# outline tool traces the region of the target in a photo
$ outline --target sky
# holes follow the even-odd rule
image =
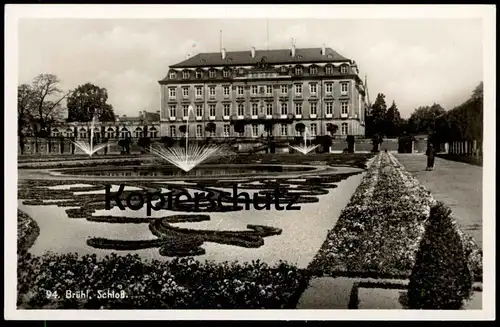
[[[74,89],[79,85],[89,82],[108,89],[108,102],[113,105],[115,113],[120,115],[135,116],[142,110],[153,112],[160,111],[160,87],[158,82],[167,75],[168,67],[200,52],[218,52],[220,48],[220,30],[223,31],[223,47],[228,51],[263,49],[291,48],[293,37],[297,48],[320,47],[324,45],[357,62],[362,80],[367,75],[370,100],[374,101],[378,93],[385,94],[388,106],[395,101],[403,117],[407,118],[416,107],[438,103],[448,110],[466,100],[476,85],[483,79],[482,22],[478,19],[267,19],[238,19],[64,19],[60,18],[34,19],[19,19],[18,32],[18,83],[30,83],[35,76],[41,73],[51,73],[57,75],[61,81],[60,87],[64,90]]]

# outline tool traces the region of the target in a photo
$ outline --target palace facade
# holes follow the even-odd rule
[[[179,137],[183,135],[181,126],[189,122],[188,127],[189,137],[258,137],[270,131],[275,137],[291,137],[300,135],[305,126],[312,136],[325,135],[339,136],[344,135],[365,136],[365,114],[367,106],[365,99],[365,89],[355,62],[342,56],[330,48],[292,48],[290,49],[237,51],[228,53],[224,48],[220,53],[201,53],[169,67],[168,75],[159,82],[161,89],[161,104],[160,123],[162,136]]]

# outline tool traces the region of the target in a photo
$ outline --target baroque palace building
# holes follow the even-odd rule
[[[311,136],[328,135],[339,136],[344,135],[365,136],[365,114],[367,106],[365,99],[365,89],[355,62],[342,56],[330,48],[297,48],[293,45],[291,49],[265,50],[258,50],[227,52],[223,48],[220,53],[201,53],[169,67],[168,75],[159,82],[161,89],[161,136],[183,137],[180,126],[185,125],[189,115],[189,137],[256,137],[267,135],[266,131],[271,128],[273,137],[291,137],[300,135],[302,129],[294,127],[301,122],[309,131]],[[244,132],[234,130],[235,125],[243,125]],[[336,125],[335,133],[326,127],[330,124]],[[189,112],[190,105],[194,111]]]

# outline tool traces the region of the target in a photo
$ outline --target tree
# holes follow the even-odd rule
[[[113,109],[111,105],[107,103],[108,97],[107,90],[90,83],[86,83],[77,87],[68,97],[67,103],[68,113],[68,121],[71,122],[75,121],[82,122],[86,122],[91,121],[95,113],[97,112],[97,118],[101,121],[114,121],[115,117]]]
[[[51,123],[60,117],[61,109],[60,102],[70,94],[68,93],[64,94],[58,87],[60,81],[56,75],[50,74],[41,74],[35,77],[31,86],[31,113],[32,119],[36,120],[40,125],[40,130],[46,133],[49,132]]]
[[[412,114],[408,120],[408,124],[409,132],[415,134],[432,134],[435,130],[435,124],[438,117],[442,115],[446,112],[439,104],[434,103],[432,106],[425,106],[417,108]]]
[[[483,100],[483,82],[481,81],[477,87],[473,90],[472,96],[472,100]]]
[[[385,100],[385,94],[379,93],[375,101],[371,107],[367,116],[366,125],[366,132],[367,136],[373,136],[377,134],[381,136],[385,135],[385,122],[387,107]]]
[[[331,135],[335,134],[337,131],[339,127],[338,126],[338,125],[331,123],[327,123],[326,128],[326,129],[330,134]]]
[[[267,132],[268,136],[273,136],[274,124],[275,126],[275,121],[270,120],[265,122],[264,123],[264,130]]]
[[[305,125],[302,123],[297,123],[295,126],[295,130],[302,135],[304,133],[305,129]]]
[[[391,138],[398,137],[400,133],[401,123],[401,119],[399,111],[396,105],[395,101],[393,101],[392,104],[387,111],[385,115],[385,131],[387,136]]]
[[[216,129],[216,127],[215,123],[211,122],[207,123],[207,124],[205,128],[205,131],[209,133],[215,133]]]
[[[243,134],[245,130],[245,122],[241,121],[236,121],[233,127],[235,132],[239,134]]]

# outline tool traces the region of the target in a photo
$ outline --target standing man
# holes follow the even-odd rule
[[[432,143],[429,143],[426,151],[427,161],[427,166],[426,170],[432,170],[434,169],[435,151],[434,147]]]

